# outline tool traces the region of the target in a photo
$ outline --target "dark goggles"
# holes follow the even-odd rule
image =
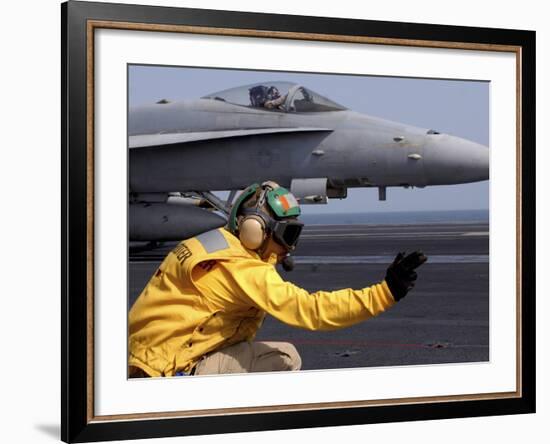
[[[295,219],[287,219],[283,220],[277,220],[273,222],[271,230],[274,240],[283,246],[289,251],[293,250],[296,246],[303,227],[303,223]]]

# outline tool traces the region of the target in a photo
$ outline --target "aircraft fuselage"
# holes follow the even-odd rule
[[[148,105],[130,110],[129,123],[130,153],[130,190],[137,193],[152,193],[188,190],[218,190],[241,189],[252,183],[268,178],[288,187],[294,178],[326,178],[333,187],[377,187],[446,185],[488,180],[489,151],[487,147],[458,137],[442,134],[430,134],[428,130],[385,120],[347,110],[297,113],[240,106],[209,99],[174,103]],[[205,137],[179,143],[155,144],[154,136],[203,133]],[[216,138],[222,132],[258,130],[289,128],[289,132],[238,135]],[[152,142],[147,146],[132,149],[132,140],[150,136]],[[313,130],[292,132],[292,128]]]

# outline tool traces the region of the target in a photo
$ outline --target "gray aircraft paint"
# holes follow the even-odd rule
[[[469,183],[489,179],[489,149],[483,145],[451,135],[429,133],[429,129],[402,124],[347,110],[314,112],[291,112],[292,98],[290,92],[285,111],[233,104],[212,98],[145,105],[131,108],[129,114],[130,172],[130,189],[133,194],[241,189],[254,182],[274,180],[290,188],[294,179],[313,179],[326,178],[329,188],[342,189],[361,187],[424,186]]]
[[[133,192],[164,192],[168,191],[241,189],[251,181],[259,181],[269,178],[287,185],[292,178],[327,177],[330,183],[351,187],[364,186],[396,186],[405,185],[420,186],[465,183],[488,179],[488,148],[473,142],[453,136],[438,134],[427,134],[428,130],[385,120],[349,111],[320,112],[303,114],[243,107],[209,99],[186,102],[149,105],[131,109],[129,122],[131,175],[130,187]],[[202,140],[171,144],[167,137],[182,134],[189,135],[202,132]],[[237,131],[241,133],[219,138],[221,131]],[[145,136],[149,139],[142,149],[136,140]],[[252,130],[265,129],[261,135]]]

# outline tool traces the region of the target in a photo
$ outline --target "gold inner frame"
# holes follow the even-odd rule
[[[522,46],[387,38],[259,30],[137,23],[111,21],[87,20],[87,203],[87,412],[87,423],[124,420],[229,415],[246,413],[251,414],[308,410],[321,410],[337,408],[349,408],[447,402],[491,400],[517,398],[522,397],[522,334],[522,315],[521,268],[522,246],[521,238],[522,226],[521,204],[522,200],[522,155],[522,79],[521,75],[522,61]],[[392,399],[280,405],[270,406],[210,409],[94,416],[94,215],[94,31],[98,28],[141,31],[170,32],[260,38],[271,38],[348,43],[355,43],[433,48],[456,49],[515,53],[516,59],[516,392],[511,392],[441,396],[400,398]]]

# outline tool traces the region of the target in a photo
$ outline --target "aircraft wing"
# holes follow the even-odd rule
[[[142,148],[146,147],[167,145],[228,138],[253,136],[258,135],[268,135],[286,133],[323,132],[331,132],[334,130],[327,128],[303,127],[295,127],[293,128],[263,128],[213,131],[197,132],[170,133],[135,135],[129,137],[129,148]]]

